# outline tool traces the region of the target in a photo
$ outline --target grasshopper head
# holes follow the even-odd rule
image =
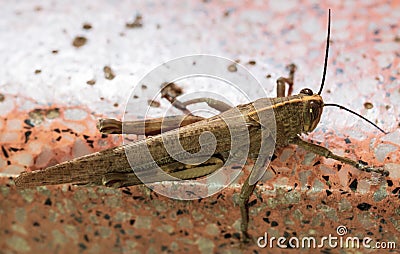
[[[300,94],[304,95],[303,99],[305,103],[303,105],[303,122],[304,120],[303,128],[303,132],[307,133],[313,131],[319,123],[323,108],[324,103],[321,96],[317,94],[314,94],[312,90],[307,88],[301,90]]]

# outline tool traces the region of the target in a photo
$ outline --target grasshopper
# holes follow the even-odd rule
[[[333,153],[325,147],[303,140],[300,134],[308,134],[316,128],[320,120],[324,106],[335,106],[355,114],[370,123],[383,132],[378,126],[355,112],[336,104],[325,104],[321,96],[325,81],[328,59],[331,17],[329,9],[328,20],[328,28],[323,73],[319,92],[315,93],[309,88],[302,89],[299,94],[292,96],[294,75],[297,67],[293,64],[289,65],[289,77],[282,77],[277,80],[277,98],[262,98],[250,103],[231,108],[227,105],[216,102],[210,99],[198,99],[183,103],[175,99],[178,94],[164,89],[163,96],[186,114],[185,116],[150,119],[123,123],[112,119],[104,119],[99,122],[99,130],[105,133],[122,133],[122,124],[125,124],[124,133],[143,134],[148,137],[142,140],[94,153],[55,165],[39,171],[23,173],[15,179],[15,183],[18,188],[25,188],[44,185],[64,184],[69,183],[77,184],[100,185],[117,188],[135,185],[139,185],[143,183],[131,166],[127,159],[126,152],[135,154],[133,167],[148,176],[147,182],[160,182],[163,178],[150,172],[155,167],[159,167],[166,173],[178,179],[194,179],[206,176],[221,168],[226,160],[230,150],[230,133],[227,124],[223,121],[224,117],[240,114],[246,125],[250,139],[249,158],[258,158],[261,138],[269,138],[275,134],[275,147],[284,147],[292,143],[318,155],[336,160],[342,163],[348,164],[362,171],[374,172],[387,176],[388,172],[379,167],[372,167],[361,161],[356,161]],[[204,131],[210,132],[216,137],[218,144],[213,154],[202,163],[195,165],[180,162],[165,149],[164,145],[178,135],[180,144],[186,151],[197,152],[202,148],[196,141]],[[245,180],[240,193],[241,229],[243,241],[247,241],[251,238],[248,233],[249,215],[249,199],[255,188],[258,180],[251,181],[251,175]],[[192,115],[185,106],[199,102],[205,102],[210,106],[222,113],[207,119]],[[276,121],[276,133],[271,133],[266,136],[261,136],[261,130],[270,126],[269,118],[263,119],[259,115],[268,110],[274,113]],[[147,159],[141,152],[142,144],[148,148],[155,163],[147,163]],[[167,132],[161,132],[161,122],[166,126]],[[139,130],[138,125],[145,125],[144,132]],[[256,107],[257,102],[269,106],[261,107]],[[287,96],[284,95],[287,84],[289,87]]]

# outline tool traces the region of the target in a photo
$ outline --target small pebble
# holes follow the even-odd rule
[[[72,45],[77,48],[81,47],[86,44],[87,40],[86,37],[80,36],[78,36],[74,38]]]
[[[92,25],[89,23],[84,23],[82,27],[83,29],[88,30],[92,29]]]
[[[126,27],[129,28],[139,28],[143,27],[143,17],[139,14],[137,14],[134,21],[132,22],[130,22],[126,23]]]
[[[228,71],[231,72],[236,72],[237,70],[236,64],[232,64],[228,66]]]
[[[373,108],[373,104],[369,102],[365,102],[364,104],[364,108],[367,109],[372,109]]]
[[[148,100],[148,105],[151,107],[155,107],[156,108],[160,107],[160,102],[153,100]]]
[[[115,78],[115,74],[112,69],[108,66],[105,66],[103,69],[105,78],[109,80],[111,80]]]
[[[89,85],[95,85],[96,81],[95,79],[90,79],[92,80],[88,80],[86,83]]]

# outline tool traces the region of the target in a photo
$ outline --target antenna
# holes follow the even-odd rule
[[[318,91],[318,95],[320,95],[323,89],[325,82],[326,73],[327,69],[328,60],[329,44],[330,36],[331,18],[331,11],[329,8],[328,15],[328,28],[327,37],[326,46],[325,55],[324,66],[322,80],[319,92]]]
[[[324,104],[324,108],[325,106],[329,106],[340,107],[338,108],[343,109],[357,116],[366,121],[382,132],[382,133],[387,134],[389,133],[387,132],[386,132],[371,121],[357,113],[343,106],[336,104]]]

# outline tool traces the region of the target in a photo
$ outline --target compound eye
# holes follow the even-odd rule
[[[317,103],[313,101],[311,101],[310,104],[310,114],[311,114],[313,119],[317,119],[321,113],[321,106]]]
[[[302,94],[309,95],[310,96],[314,94],[312,90],[308,88],[305,88],[301,90],[300,93]]]

